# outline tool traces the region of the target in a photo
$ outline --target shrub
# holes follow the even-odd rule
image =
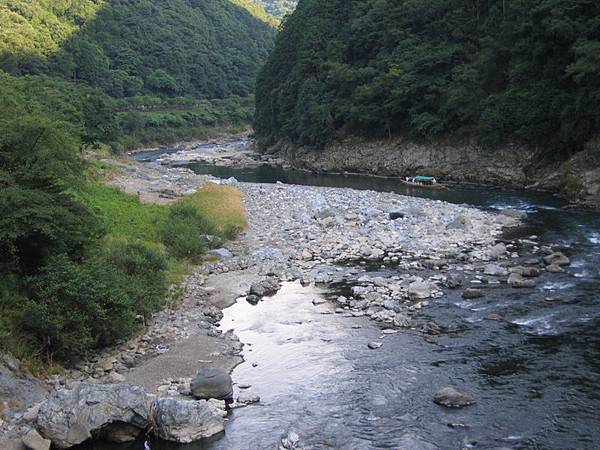
[[[118,270],[125,279],[124,290],[131,299],[134,313],[142,315],[146,318],[161,308],[164,301],[168,285],[167,275],[168,263],[164,255],[158,251],[140,243],[118,242],[109,248],[107,260],[114,268]]]
[[[215,235],[215,228],[210,221],[193,206],[185,203],[176,203],[171,208],[167,219],[161,233],[161,239],[171,254],[178,258],[186,258],[194,262],[199,261],[201,256],[207,251],[207,243],[202,240],[202,235]]]
[[[101,261],[94,261],[79,266],[63,254],[50,259],[48,265],[41,271],[40,275],[30,278],[30,297],[24,300],[21,310],[17,315],[17,325],[36,341],[43,355],[49,358],[54,356],[60,359],[68,359],[88,352],[94,348],[108,345],[129,335],[135,328],[135,324],[131,298],[123,287],[126,280],[113,268]]]

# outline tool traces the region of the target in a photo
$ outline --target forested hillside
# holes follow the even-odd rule
[[[276,20],[249,0],[35,0],[0,0],[0,231],[0,351],[8,349],[18,357],[37,360],[68,360],[127,337],[142,327],[136,317],[149,317],[165,304],[169,284],[176,281],[190,264],[196,262],[210,245],[197,238],[199,234],[215,235],[214,246],[235,235],[245,222],[239,213],[228,218],[223,215],[223,197],[232,193],[200,191],[171,206],[142,204],[139,199],[102,184],[105,175],[115,168],[104,163],[84,161],[81,154],[94,148],[104,152],[204,137],[213,129],[241,130],[252,121],[255,77],[273,45]]]
[[[284,140],[298,145],[321,146],[341,136],[356,135],[375,137],[406,135],[419,140],[476,140],[490,146],[512,141],[540,147],[550,156],[564,157],[579,150],[600,128],[600,2],[593,0],[333,0],[303,0],[285,24],[272,54],[258,81],[256,131],[263,147]]]
[[[83,81],[101,88],[110,95],[118,98],[146,94],[168,97],[190,95],[203,98],[223,98],[230,95],[246,96],[253,92],[255,77],[272,46],[274,36],[273,21],[264,11],[248,0],[220,0],[202,1],[178,0],[161,1],[139,0],[37,2],[27,2],[23,0],[7,0],[1,10],[0,68],[12,74],[40,74],[60,76],[73,81]]]

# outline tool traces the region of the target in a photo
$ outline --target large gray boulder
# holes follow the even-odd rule
[[[167,441],[186,444],[210,437],[224,431],[225,403],[221,402],[198,400],[200,401],[182,401],[171,398],[165,398],[155,400],[152,413],[153,425],[153,432],[160,438]]]
[[[81,384],[72,390],[62,390],[54,392],[51,396],[40,408],[37,418],[37,428],[44,437],[52,441],[53,445],[59,448],[69,448],[79,444],[93,437],[103,435],[110,427],[114,433],[120,424],[131,430],[132,427],[142,430],[148,427],[149,414],[145,392],[142,388],[128,384],[102,385]]]
[[[191,382],[191,392],[193,397],[197,399],[208,399],[231,400],[233,396],[232,380],[230,375],[226,372],[220,369],[214,368],[201,368]]]

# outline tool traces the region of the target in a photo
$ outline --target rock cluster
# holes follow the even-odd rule
[[[129,433],[134,440],[140,432],[148,427],[149,409],[145,391],[138,387],[124,384],[118,385],[99,385],[81,384],[72,390],[61,390],[54,392],[51,396],[40,408],[37,418],[37,427],[41,434],[51,441],[57,448],[70,448],[100,434],[109,441],[122,441],[122,426],[128,427],[130,432],[135,429],[135,434]],[[113,433],[120,437],[112,440]],[[111,430],[106,428],[113,424]]]
[[[118,443],[134,441],[143,431],[150,429],[158,438],[177,443],[189,443],[218,434],[224,430],[226,411],[226,405],[224,401],[209,398],[205,400],[183,400],[172,398],[157,398],[148,395],[139,387],[127,384],[105,385],[80,384],[72,390],[58,390],[38,410],[36,422],[38,432],[30,431],[22,441],[31,448],[50,448],[50,441],[54,447],[63,449],[70,448],[93,438]]]

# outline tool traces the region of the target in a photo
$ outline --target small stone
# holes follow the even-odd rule
[[[105,384],[117,384],[124,383],[126,380],[125,376],[122,375],[116,372],[112,372],[105,380]]]
[[[475,299],[484,297],[484,292],[481,290],[468,288],[463,292],[462,297],[465,299]]]
[[[457,275],[451,274],[447,277],[445,284],[446,286],[447,287],[451,289],[455,289],[461,286],[462,286],[463,282],[462,278]]]
[[[299,443],[300,439],[299,435],[295,432],[293,431],[289,431],[286,436],[281,439],[281,443],[283,447],[284,448],[290,450],[295,448],[298,443]]]
[[[485,317],[486,320],[495,321],[503,321],[504,319],[498,314],[490,314]]]
[[[516,273],[512,273],[508,278],[507,282],[511,287],[516,288],[532,288],[536,287],[536,281],[529,279],[524,279],[520,274]]]
[[[260,299],[261,298],[253,294],[251,294],[246,297],[246,301],[252,305],[256,305],[259,303]]]
[[[434,395],[433,400],[436,404],[450,408],[461,408],[473,405],[475,401],[472,397],[466,394],[462,393],[451,387],[447,387],[440,390]]]
[[[260,396],[256,395],[246,394],[240,394],[237,399],[237,402],[241,404],[252,404],[259,403],[260,401]]]
[[[383,343],[374,341],[368,343],[368,348],[373,349],[373,350],[381,348],[383,345]]]
[[[312,300],[312,304],[316,306],[326,303],[328,301],[322,298],[316,298]]]
[[[565,255],[561,252],[556,252],[544,257],[544,262],[548,265],[550,265],[565,266],[570,264],[570,259]]]

